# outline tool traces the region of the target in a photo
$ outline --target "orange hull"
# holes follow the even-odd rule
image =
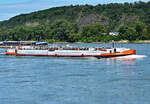
[[[16,53],[14,52],[7,52],[4,54],[9,55],[16,55]]]
[[[127,50],[125,51],[124,51],[120,53],[104,53],[100,55],[102,56],[114,56],[125,55],[129,55],[136,54],[136,50]]]

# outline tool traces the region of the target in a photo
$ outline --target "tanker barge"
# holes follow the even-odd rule
[[[26,56],[43,56],[60,57],[89,57],[104,58],[113,57],[124,56],[136,54],[136,50],[134,50],[126,48],[108,48],[96,47],[98,48],[92,47],[72,47],[68,46],[62,47],[46,47],[42,48],[40,47],[36,48],[31,46],[24,46],[20,47],[20,46],[15,49],[8,49],[5,54],[8,55]]]

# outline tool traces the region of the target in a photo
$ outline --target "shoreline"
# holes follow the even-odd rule
[[[126,40],[122,40],[120,41],[115,41],[115,43],[122,44],[130,44],[128,43],[133,44],[131,43],[136,44],[149,44],[150,42],[150,40],[145,40],[131,41]],[[47,43],[50,44],[84,44],[84,42],[72,42],[74,43],[68,42],[56,42],[52,43]],[[0,48],[14,48],[18,46],[8,46],[0,45]],[[97,44],[101,44],[108,43],[112,43],[110,42],[92,42],[90,43]]]
[[[145,43],[150,43],[150,40],[142,40],[130,41],[126,40],[123,40],[119,41],[115,41],[115,43],[130,43],[141,44],[145,44],[143,43],[147,44]],[[70,44],[71,42],[54,42],[52,43],[48,43],[51,44]],[[93,43],[97,44],[99,43],[100,44],[107,43],[111,43],[111,41],[109,42],[89,42],[91,43],[95,44]],[[80,44],[85,43],[87,42],[72,42],[74,44]]]

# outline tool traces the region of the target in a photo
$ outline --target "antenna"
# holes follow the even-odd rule
[[[112,40],[112,47],[115,48],[115,42],[116,41]]]

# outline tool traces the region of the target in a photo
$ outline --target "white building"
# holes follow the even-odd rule
[[[0,45],[3,45],[3,42],[0,42]]]
[[[119,34],[119,32],[109,32],[109,35],[118,36]]]

